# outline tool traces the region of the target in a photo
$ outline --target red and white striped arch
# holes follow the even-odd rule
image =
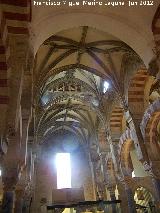
[[[148,148],[148,153],[151,159],[153,159],[159,157],[160,149],[160,145],[158,142],[159,138],[158,137],[158,131],[157,129],[160,122],[160,101],[159,99],[155,101],[148,107],[148,108],[145,112],[140,126],[143,137],[146,144],[147,150]]]
[[[133,77],[130,82],[129,88],[128,91],[128,103],[132,113],[136,113],[140,112],[143,113],[145,108],[146,103],[145,102],[146,99],[145,88],[147,80],[148,80],[149,74],[148,74],[146,69],[142,70],[139,70]],[[149,97],[148,98],[149,100]]]
[[[114,108],[111,114],[110,121],[110,126],[111,134],[114,138],[114,135],[121,135],[123,131],[123,116],[124,114],[123,109],[122,107],[118,107],[118,106]]]

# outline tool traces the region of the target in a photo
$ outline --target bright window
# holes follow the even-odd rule
[[[132,178],[135,177],[135,174],[133,170],[132,173]]]
[[[56,158],[57,177],[57,189],[67,188],[71,188],[71,166],[70,157],[70,153],[57,153]]]
[[[103,93],[107,93],[106,92],[109,88],[109,83],[106,81],[104,81],[103,86]]]

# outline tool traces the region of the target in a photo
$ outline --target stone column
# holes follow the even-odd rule
[[[25,213],[34,212],[32,213],[36,212],[35,209],[31,208],[32,204],[32,200],[33,202],[32,198],[31,189],[30,187],[26,187],[23,195],[23,203],[22,212]]]
[[[145,170],[145,172],[146,170],[149,174],[152,180],[152,182],[155,194],[154,196],[156,209],[157,212],[160,212],[160,161],[151,161],[151,165],[150,165],[146,162],[145,161],[143,165]]]
[[[141,161],[143,163],[145,161],[149,162],[149,160],[146,148],[144,144],[144,140],[140,129],[141,116],[142,116],[141,114],[135,115],[135,113],[134,112],[134,117],[131,113],[130,110],[127,105],[123,102],[123,106],[125,110],[124,116],[125,116],[127,122],[131,133],[131,137],[134,138],[134,143],[137,156],[140,162]]]
[[[94,168],[95,168],[94,164],[96,163],[91,159],[91,157],[89,153],[90,162],[91,174],[92,178],[93,192],[93,200],[96,200],[96,192],[97,194],[96,190],[97,186],[96,188],[95,174]]]
[[[15,206],[14,213],[22,213],[23,205],[23,203],[24,199],[23,201],[24,192],[23,188],[19,188],[15,190]]]
[[[128,206],[128,213],[136,213],[136,208],[134,199],[134,195],[132,190],[131,181],[126,178],[124,182],[125,190],[127,196]]]
[[[14,128],[13,128],[9,130],[9,133],[7,138],[8,144],[8,150],[6,155],[4,156],[2,164],[2,169],[3,167],[2,174],[2,181],[4,186],[3,190],[4,190],[2,205],[2,212],[5,213],[13,213],[14,211],[15,192],[15,188],[19,178],[20,167],[19,166],[19,141],[20,135],[18,131],[16,133]]]
[[[115,201],[116,200],[115,191],[115,187],[108,187],[108,189],[110,193],[110,195],[111,201]],[[112,206],[112,213],[116,213],[117,212],[116,209],[116,204],[113,203]]]
[[[159,212],[160,212],[160,179],[156,178],[152,178],[152,181],[155,192],[155,197],[156,195],[155,199],[155,203],[156,211]]]
[[[2,213],[14,213],[14,209],[15,195],[15,189],[17,181],[17,180],[16,176],[11,176],[8,172],[7,174],[9,175],[4,178],[2,176],[3,180],[4,187],[3,191],[4,189],[2,204]],[[14,172],[13,170],[12,172]]]
[[[26,165],[27,149],[28,135],[28,134],[29,118],[24,116],[24,112],[22,110],[22,137],[21,146],[21,150],[20,154],[21,162],[23,165]]]
[[[120,183],[118,185],[119,198],[121,201],[120,205],[121,207],[121,211],[124,213],[128,213],[129,211],[128,205],[127,196],[125,189],[124,184]]]
[[[91,147],[90,148],[90,157],[92,164],[92,173],[94,181],[95,196],[96,200],[100,199],[99,184],[100,181],[101,183],[100,176],[101,171],[100,166],[100,158],[98,153],[97,152],[97,147],[96,145]]]
[[[102,162],[98,161],[95,166],[95,175],[96,179],[95,177],[96,182],[97,192],[97,200],[104,200],[106,197],[106,192],[104,180],[101,168],[101,163]]]
[[[136,213],[136,209],[135,205],[134,196],[132,190],[129,186],[126,186],[125,191],[126,189],[128,203],[129,211],[129,213]]]

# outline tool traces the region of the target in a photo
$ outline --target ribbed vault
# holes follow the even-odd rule
[[[36,110],[37,138],[40,138],[41,142],[46,140],[50,135],[54,135],[58,131],[66,130],[72,132],[77,135],[82,142],[89,143],[91,135],[97,134],[95,130],[99,128],[99,124],[107,129],[109,125],[108,121],[110,118],[109,114],[112,112],[112,108],[116,105],[118,105],[122,115],[119,119],[119,124],[122,124],[123,114],[123,110],[121,106],[122,102],[127,100],[128,91],[127,91],[129,79],[139,67],[144,65],[139,57],[127,44],[111,35],[86,26],[66,30],[50,37],[42,44],[36,56],[34,72],[34,89]],[[111,118],[111,129],[117,125],[117,120]],[[104,93],[104,81],[108,81],[109,87]]]

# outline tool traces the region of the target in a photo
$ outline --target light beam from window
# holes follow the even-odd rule
[[[57,176],[57,189],[67,188],[71,188],[71,168],[70,153],[57,153],[56,156],[56,160]]]

